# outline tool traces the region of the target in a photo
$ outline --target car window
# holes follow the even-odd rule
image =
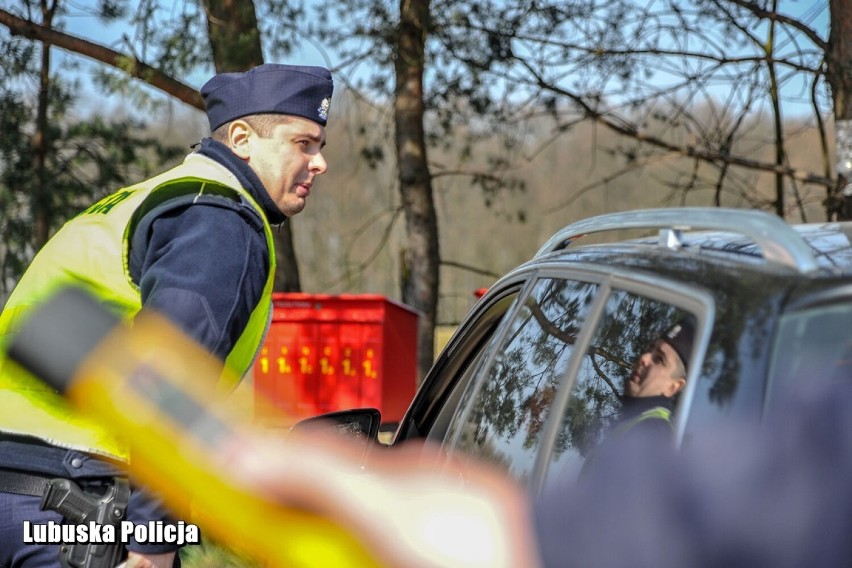
[[[699,375],[694,382],[686,421],[677,424],[683,427],[680,444],[685,446],[723,423],[759,421],[766,393],[773,333],[777,328],[781,308],[789,292],[789,281],[785,278],[769,277],[762,271],[740,271],[733,283],[731,275],[721,271],[703,270],[695,275],[705,287],[713,291],[712,333],[706,338],[705,351]]]
[[[769,392],[767,398],[767,405],[785,390],[816,380],[852,380],[852,342],[848,330],[852,315],[852,305],[835,303],[785,315],[781,320],[775,342],[769,374]]]
[[[434,421],[431,425],[426,436],[427,440],[440,444],[445,438],[453,417],[459,409],[462,396],[475,374],[475,370],[479,367],[487,350],[481,349],[475,353],[473,361],[465,367],[462,374],[451,387],[447,396],[440,408]]]
[[[462,410],[452,419],[445,446],[490,461],[520,481],[526,480],[533,467],[540,434],[547,417],[547,411],[565,371],[576,340],[599,286],[595,284],[545,278],[537,282],[507,327],[503,342],[476,384],[469,392],[470,400],[462,405]]]
[[[688,313],[672,305],[622,290],[613,290],[606,299],[605,307],[592,340],[581,361],[563,412],[562,425],[553,445],[547,477],[574,478],[579,475],[585,463],[602,441],[622,430],[626,419],[621,413],[625,381],[629,379],[636,362],[665,332],[676,324],[687,321],[694,326],[694,318]],[[674,443],[674,430],[672,426],[672,441]]]
[[[457,331],[440,354],[419,390],[395,436],[394,444],[407,440],[423,438],[442,443],[452,417],[466,387],[492,342],[493,337],[514,303],[522,284],[521,280],[493,293],[469,317]]]

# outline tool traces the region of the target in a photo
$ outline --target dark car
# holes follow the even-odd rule
[[[677,444],[684,444],[706,428],[730,420],[759,420],[775,393],[794,382],[850,373],[852,350],[848,325],[852,318],[852,222],[793,226],[768,213],[745,209],[681,208],[636,211],[600,216],[573,224],[558,232],[532,259],[496,281],[470,312],[433,365],[394,435],[392,447],[417,438],[433,441],[449,456],[457,452],[489,460],[535,491],[554,476],[577,475],[592,450],[603,440],[619,411],[623,386],[637,357],[672,324],[687,319],[694,324],[695,336],[687,380],[672,416]],[[603,244],[583,243],[599,232],[635,231],[627,238]],[[648,228],[659,233],[648,238]]]

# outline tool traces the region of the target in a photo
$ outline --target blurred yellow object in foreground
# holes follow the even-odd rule
[[[112,316],[102,305],[82,291],[74,288],[63,290],[31,316],[9,347],[9,356],[65,394],[77,409],[103,421],[124,437],[131,446],[131,471],[137,480],[161,496],[176,514],[187,519],[194,511],[202,531],[273,566],[376,566],[378,562],[348,530],[316,513],[284,506],[233,478],[217,452],[257,436],[250,423],[251,409],[229,404],[215,386],[222,371],[221,363],[156,313],[140,313],[130,327]],[[37,358],[51,351],[50,341],[61,337],[64,350],[79,348],[77,368],[59,369],[40,369]]]

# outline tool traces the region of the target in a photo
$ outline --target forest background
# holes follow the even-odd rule
[[[246,69],[263,61],[327,65],[337,79],[325,154],[331,169],[316,185],[308,207],[279,235],[280,261],[277,289],[318,293],[378,293],[406,303],[421,311],[420,373],[432,362],[435,328],[457,324],[475,301],[474,292],[530,256],[558,228],[589,215],[647,207],[698,205],[761,208],[797,222],[847,218],[846,178],[852,167],[845,130],[850,111],[852,12],[848,0],[818,2],[787,0],[520,1],[318,0],[304,2],[273,0],[2,0],[0,14],[0,298],[4,299],[39,246],[70,216],[101,196],[177,163],[208,130],[196,90],[213,72]]]

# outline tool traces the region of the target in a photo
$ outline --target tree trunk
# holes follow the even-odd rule
[[[274,232],[274,237],[276,248],[276,257],[277,267],[274,288],[276,292],[301,292],[300,277],[297,257],[293,240],[293,218],[289,218],[286,223],[279,226]]]
[[[252,0],[205,0],[204,5],[207,16],[208,32],[216,73],[243,71],[264,63],[254,4]]]
[[[204,0],[204,6],[207,17],[208,35],[215,66],[216,73],[244,71],[252,68],[264,62],[254,2],[250,0]],[[275,233],[275,240],[277,265],[274,288],[277,291],[290,292],[301,290],[298,263],[292,236],[292,219],[288,219]]]
[[[51,44],[45,40],[42,44],[37,112],[35,130],[32,140],[33,156],[33,165],[35,173],[35,186],[31,192],[34,224],[35,247],[39,249],[46,243],[50,236],[52,200],[49,192],[47,176],[47,156],[49,151],[48,128],[48,104],[49,106]],[[50,7],[46,1],[42,0],[41,4],[42,26],[49,29],[52,27],[52,21],[56,8],[55,1]]]
[[[400,26],[395,61],[396,82],[394,107],[396,130],[395,140],[397,153],[400,190],[405,214],[408,247],[402,285],[402,301],[421,312],[418,339],[418,381],[423,378],[433,362],[434,350],[434,332],[439,284],[439,248],[437,219],[434,204],[424,131],[423,75],[425,62],[425,41],[429,27],[429,0],[400,0]]]
[[[768,71],[770,82],[770,98],[774,123],[775,164],[780,168],[784,167],[786,159],[785,152],[785,141],[783,127],[783,121],[781,113],[780,92],[776,72],[776,65],[774,61],[773,53],[776,47],[775,36],[776,23],[772,20],[769,24],[769,32],[767,57],[769,58]],[[784,219],[785,213],[784,184],[785,176],[778,171],[775,175],[775,214]],[[772,11],[777,12],[777,0],[772,5]]]
[[[844,121],[852,121],[852,0],[830,0],[830,17],[831,21],[829,43],[826,60],[826,76],[832,91],[838,146],[837,161],[843,160],[843,151],[852,152],[852,147],[846,146],[843,142],[852,142],[843,135]],[[847,175],[839,174],[834,194],[829,196],[829,215],[840,220],[852,219],[852,194],[852,187],[844,191],[852,182]],[[852,125],[846,127],[852,129]]]

